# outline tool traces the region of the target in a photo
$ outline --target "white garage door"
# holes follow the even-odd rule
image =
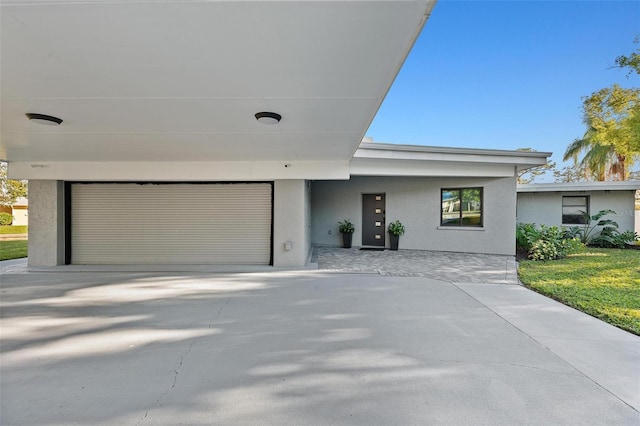
[[[267,265],[271,260],[272,183],[198,184],[86,184],[74,183],[71,187],[71,264],[242,264]]]

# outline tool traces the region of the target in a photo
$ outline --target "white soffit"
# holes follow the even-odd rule
[[[1,108],[0,159],[11,162],[104,161],[348,161],[356,149],[434,5],[435,0],[349,1],[42,1],[0,0],[1,36]],[[40,126],[25,119],[26,112],[54,115],[64,120],[61,126]],[[254,113],[271,110],[282,115],[281,123],[269,127],[256,122]]]

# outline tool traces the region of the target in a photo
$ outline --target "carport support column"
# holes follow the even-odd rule
[[[274,184],[273,247],[273,266],[287,267],[292,266],[305,266],[310,247],[309,230],[308,186],[306,180],[276,180]]]
[[[28,266],[52,266],[64,264],[64,185],[63,181],[47,180],[29,180],[28,209],[29,222],[28,235]]]

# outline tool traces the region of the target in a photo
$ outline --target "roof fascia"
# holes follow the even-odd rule
[[[391,165],[398,161],[417,161],[432,162],[476,164],[488,164],[511,165],[520,170],[546,164],[548,158],[552,153],[546,152],[511,151],[501,150],[419,146],[413,145],[399,145],[363,142],[354,156],[354,160],[361,159],[374,159],[386,161]]]
[[[640,181],[620,181],[618,182],[586,182],[564,183],[552,183],[530,184],[519,184],[517,187],[517,192],[559,192],[582,191],[634,191],[640,189]]]

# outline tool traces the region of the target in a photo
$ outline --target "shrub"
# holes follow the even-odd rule
[[[13,216],[11,214],[3,212],[4,213],[0,213],[0,225],[11,225],[13,220]]]
[[[541,224],[539,232],[539,239],[534,242],[529,253],[529,258],[533,260],[552,260],[565,257],[571,251],[577,249],[580,240],[574,238],[564,239],[565,230],[554,226],[548,227]]]
[[[579,236],[584,244],[595,247],[608,248],[624,248],[627,241],[634,241],[639,238],[634,232],[628,231],[622,233],[618,231],[618,223],[610,219],[603,218],[609,214],[616,214],[614,210],[606,209],[598,212],[596,215],[590,216],[583,212],[586,224],[584,228],[576,227],[571,228],[569,232],[576,236]],[[597,227],[601,227],[600,232],[596,234]]]
[[[592,238],[589,245],[594,247],[609,248],[625,248],[627,242],[638,240],[638,236],[635,232],[629,231],[621,233],[617,231],[617,228],[609,227],[604,227],[598,236]]]
[[[519,249],[524,250],[528,252],[531,250],[533,243],[539,239],[540,233],[536,227],[536,225],[532,223],[518,223],[516,227],[516,247]]]
[[[516,231],[516,243],[518,248],[526,250],[530,259],[535,260],[552,260],[561,258],[572,252],[576,251],[583,246],[579,238],[575,237],[565,228],[559,228],[555,226],[548,227],[542,224],[539,228],[534,224],[518,224]]]

